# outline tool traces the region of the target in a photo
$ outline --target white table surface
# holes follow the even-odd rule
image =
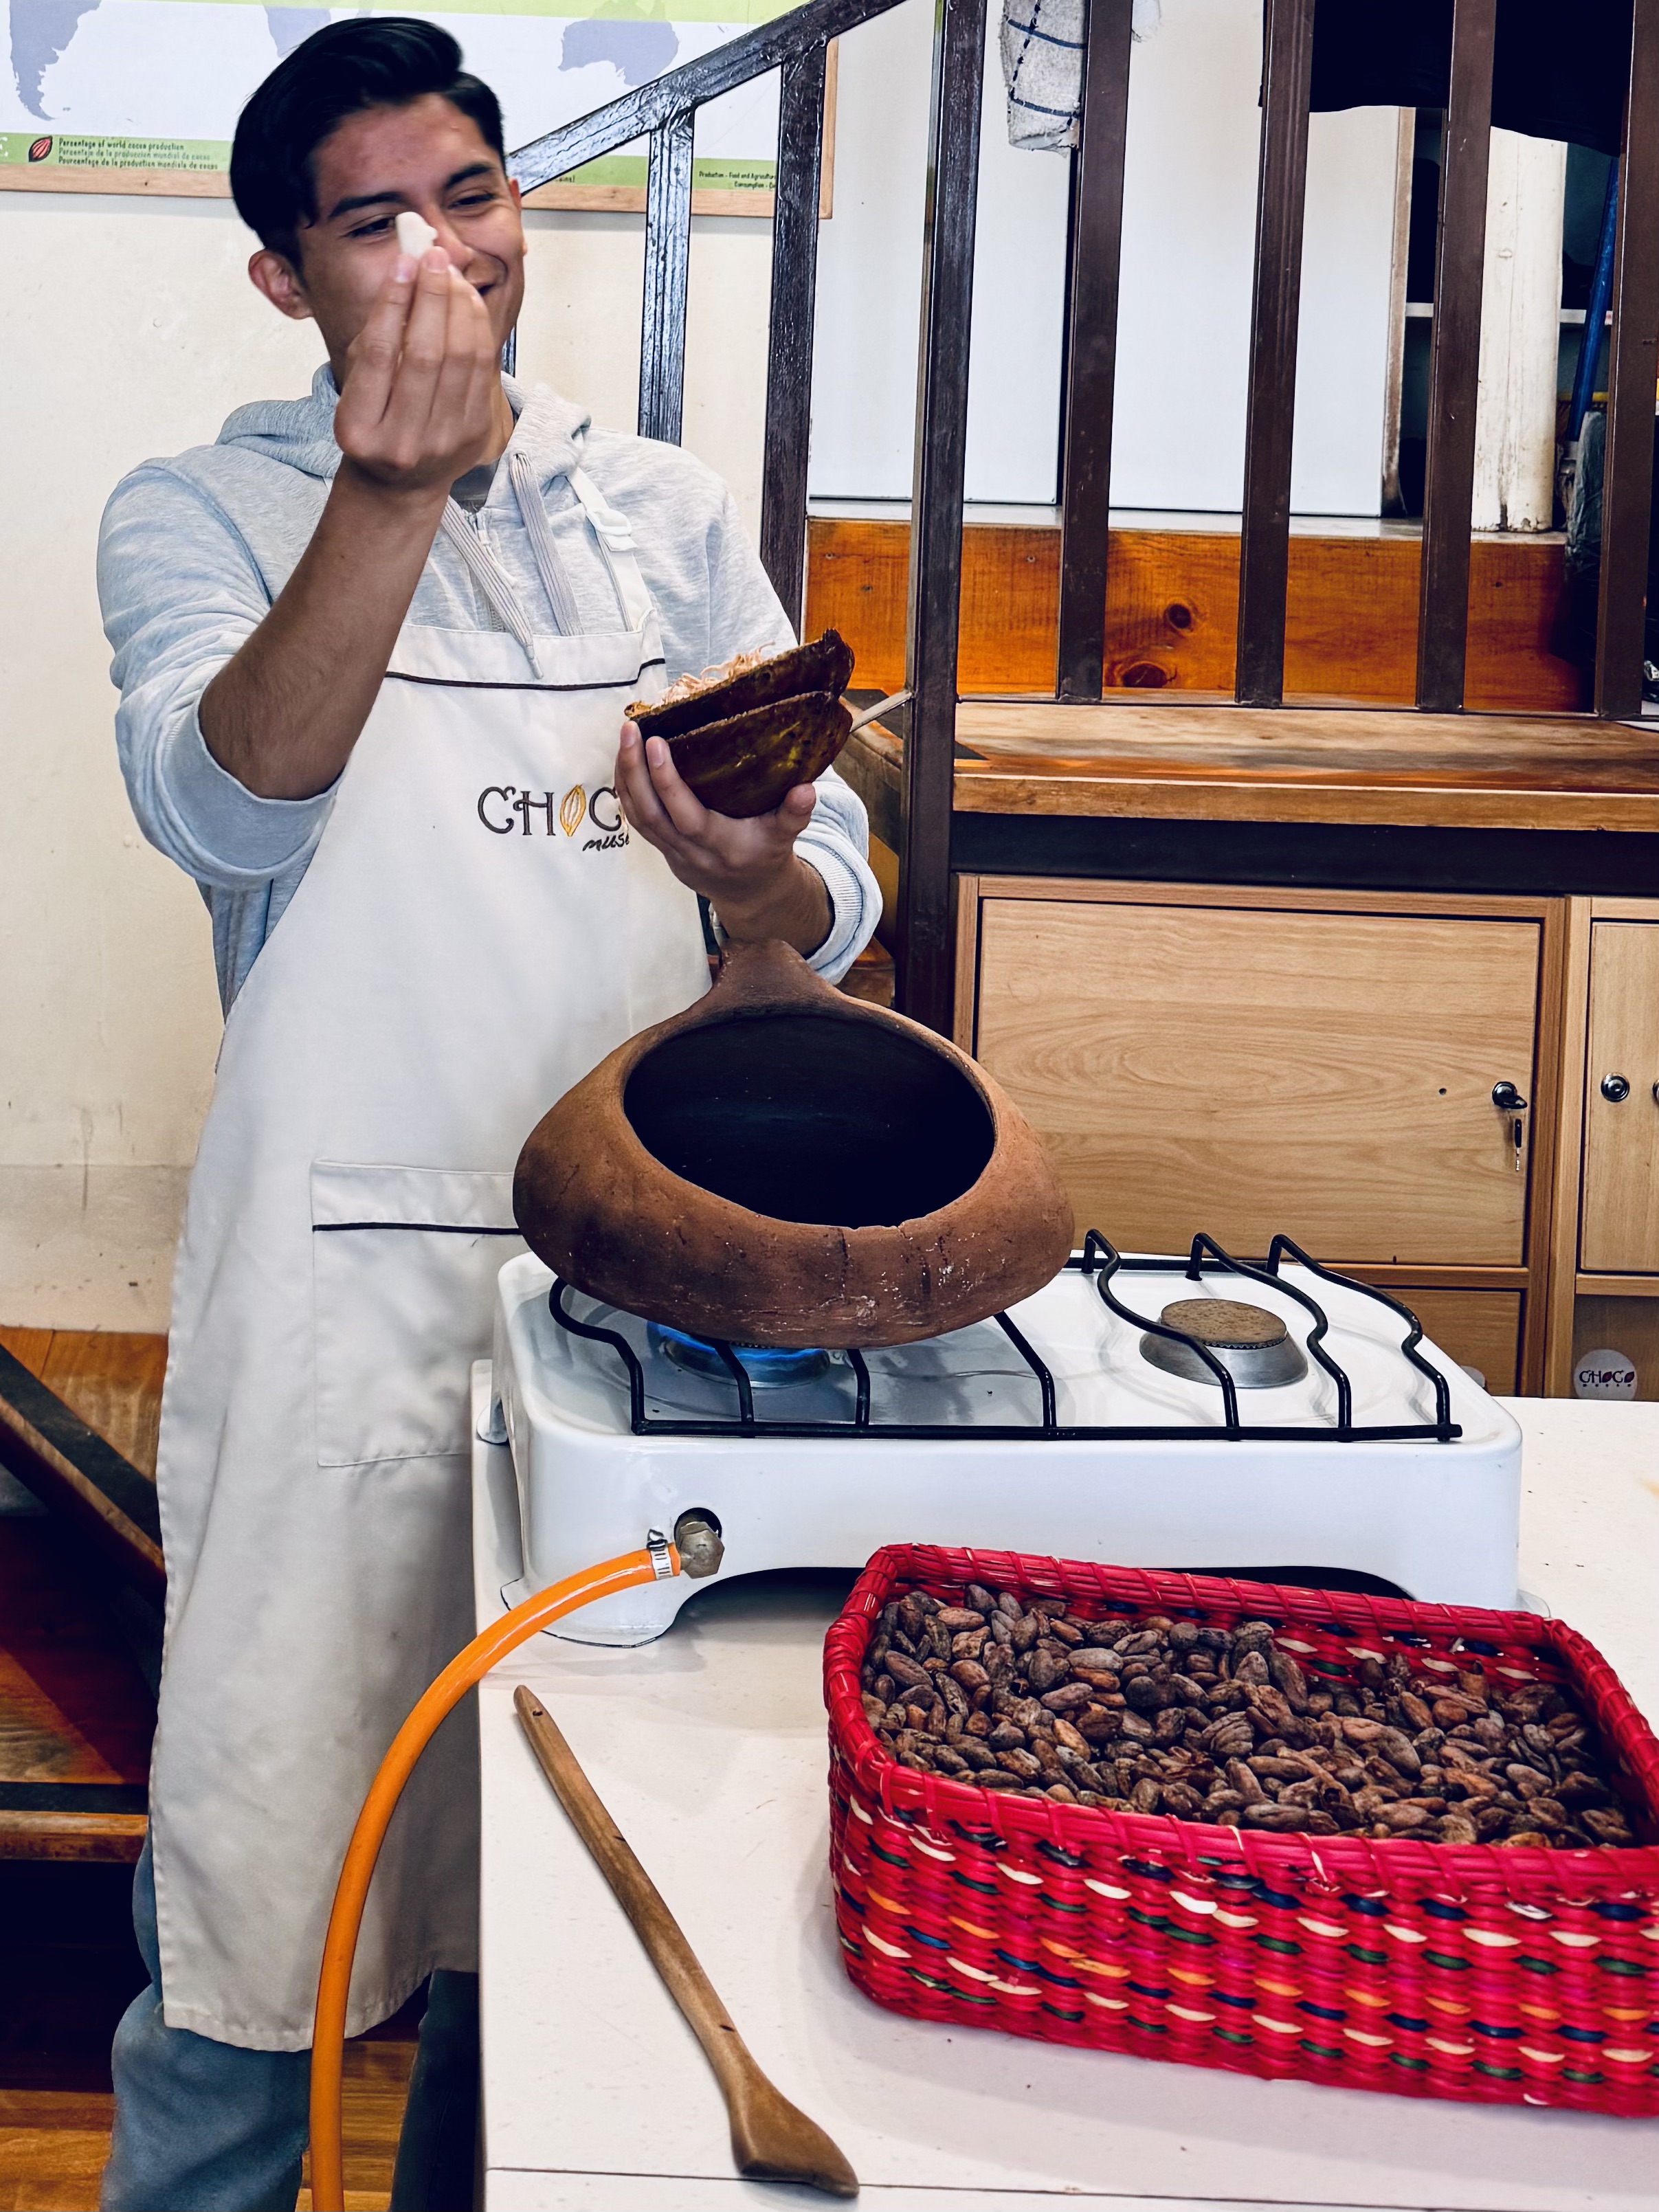
[[[609,1650],[538,1636],[482,1685],[482,1984],[487,2212],[738,2212],[830,2202],[811,2192],[737,2178],[720,2096],[700,2051],[535,1764],[512,1711],[513,1686],[528,1681],[553,1711],[603,1799],[657,1882],[760,2063],[841,2144],[881,2212],[1038,2212],[1064,2197],[1138,2212],[1411,2208],[1421,2212],[1659,2212],[1659,2125],[1520,2108],[1488,2108],[1249,2078],[910,2021],[877,2007],[852,1989],[840,1965],[829,1886],[821,1643],[846,1577],[760,1577],[702,1593],[657,1644]],[[1601,1646],[1650,1717],[1659,1705],[1659,1406],[1510,1401],[1526,1436],[1522,1584]],[[480,1625],[501,1614],[501,1589],[520,1571],[510,1455],[480,1444],[476,1460],[475,1553]]]

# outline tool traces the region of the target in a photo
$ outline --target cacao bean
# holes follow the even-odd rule
[[[1228,1759],[1224,1769],[1228,1781],[1244,1803],[1248,1804],[1262,1802],[1267,1795],[1256,1776],[1241,1759]]]
[[[1633,1840],[1632,1832],[1625,1814],[1614,1808],[1585,1807],[1580,1817],[1583,1827],[1601,1843],[1606,1844],[1627,1844]]]
[[[1302,1668],[1293,1655],[1274,1645],[1269,1645],[1267,1655],[1269,1674],[1273,1683],[1295,1712],[1304,1712],[1308,1709],[1309,1686]]]
[[[1073,1713],[1087,1707],[1093,1700],[1089,1686],[1081,1683],[1068,1682],[1042,1692],[1040,1701],[1045,1710],[1056,1713]]]
[[[1243,1819],[1245,1825],[1273,1832],[1294,1832],[1305,1829],[1310,1825],[1311,1817],[1305,1807],[1264,1802],[1248,1803],[1243,1807]]]
[[[1377,1751],[1401,1772],[1414,1777],[1420,1771],[1421,1762],[1414,1747],[1407,1737],[1397,1729],[1384,1728],[1375,1741]]]

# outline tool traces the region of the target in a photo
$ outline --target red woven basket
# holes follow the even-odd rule
[[[917,1545],[884,1549],[871,1560],[826,1639],[825,1680],[831,1751],[831,1861],[840,1936],[851,1979],[875,2001],[912,2015],[1165,2060],[1415,2095],[1568,2106],[1633,2118],[1659,2112],[1659,1745],[1605,1660],[1573,1629],[1539,1617]],[[1404,1645],[1422,1668],[1473,1647],[1486,1671],[1562,1683],[1592,1717],[1639,1842],[1635,1847],[1564,1851],[1249,1832],[988,1791],[902,1766],[880,1745],[863,1711],[860,1669],[881,1607],[912,1586],[957,1603],[969,1580],[1027,1596],[1064,1596],[1080,1615],[1163,1613],[1222,1626],[1266,1618],[1310,1672],[1346,1673],[1355,1657]]]

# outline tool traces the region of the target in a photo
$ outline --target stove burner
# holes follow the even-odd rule
[[[831,1364],[829,1352],[819,1349],[785,1349],[737,1344],[732,1346],[751,1382],[758,1385],[797,1382],[810,1380],[827,1372]],[[682,1371],[729,1382],[732,1373],[716,1345],[663,1324],[647,1323],[647,1334],[649,1346]]]
[[[1219,1379],[1193,1346],[1201,1344],[1224,1366],[1238,1388],[1271,1389],[1297,1381],[1308,1372],[1306,1360],[1283,1320],[1271,1311],[1243,1302],[1215,1298],[1194,1298],[1173,1302],[1164,1308],[1160,1318],[1164,1328],[1181,1333],[1176,1339],[1148,1333],[1140,1339],[1140,1354],[1152,1366],[1182,1378],[1219,1388]]]
[[[1184,1268],[1188,1279],[1201,1287],[1209,1271],[1275,1290],[1309,1316],[1306,1352],[1334,1388],[1334,1416],[1246,1425],[1237,1396],[1242,1382],[1228,1363],[1263,1357],[1261,1346],[1227,1346],[1220,1379],[1222,1419],[1212,1425],[1186,1417],[1157,1425],[1061,1425],[1055,1377],[1006,1313],[992,1316],[1029,1371],[1041,1407],[1036,1419],[981,1425],[902,1421],[885,1415],[863,1354],[853,1346],[833,1357],[853,1382],[852,1404],[832,1418],[757,1417],[751,1384],[750,1363],[777,1380],[776,1362],[812,1361],[832,1364],[829,1353],[737,1351],[659,1326],[650,1328],[648,1351],[670,1356],[669,1338],[717,1363],[705,1371],[726,1376],[736,1395],[736,1415],[690,1417],[648,1412],[646,1365],[624,1334],[576,1316],[568,1304],[575,1286],[555,1275],[548,1302],[556,1324],[572,1337],[608,1346],[626,1376],[633,1435],[907,1439],[983,1443],[1023,1439],[1118,1442],[1340,1443],[1422,1441],[1449,1444],[1462,1438],[1446,1376],[1423,1355],[1421,1327],[1409,1310],[1385,1292],[1324,1267],[1288,1237],[1276,1234],[1263,1263],[1236,1259],[1206,1235],[1195,1235]],[[1312,1280],[1333,1285],[1400,1324],[1397,1358],[1433,1389],[1433,1419],[1356,1425],[1352,1379],[1326,1345],[1329,1318],[1310,1293],[1280,1272],[1287,1259]],[[1092,1229],[1065,1266],[1091,1281],[1103,1307],[1120,1322],[1153,1338],[1188,1334],[1138,1312],[1118,1294],[1140,1273],[1167,1274],[1176,1262],[1154,1255],[1125,1257]],[[1301,1349],[1286,1332],[1265,1356],[1283,1361],[1288,1346],[1304,1373]],[[1203,1380],[1218,1379],[1193,1351]],[[1187,1303],[1230,1307],[1230,1301],[1199,1300]],[[1256,1316],[1261,1310],[1231,1305],[1231,1310]]]

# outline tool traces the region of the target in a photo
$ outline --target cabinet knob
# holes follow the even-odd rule
[[[1600,1083],[1601,1094],[1612,1103],[1621,1103],[1630,1097],[1631,1087],[1628,1079],[1621,1073],[1613,1073],[1604,1075]]]
[[[1513,1113],[1526,1109],[1528,1103],[1513,1082],[1504,1080],[1494,1084],[1491,1095],[1493,1104],[1501,1111]]]

